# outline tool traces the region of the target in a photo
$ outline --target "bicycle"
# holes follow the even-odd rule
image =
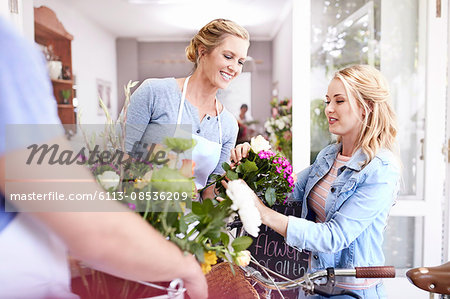
[[[406,272],[406,276],[411,283],[417,287],[428,292],[433,293],[445,295],[450,295],[450,261],[441,265],[433,267],[420,267],[411,269]],[[450,296],[445,296],[445,298],[450,298]]]
[[[330,268],[306,274],[302,277],[295,279],[289,279],[260,265],[254,258],[252,262],[260,267],[267,277],[263,276],[261,272],[250,266],[244,267],[240,267],[244,272],[247,278],[254,281],[263,288],[270,291],[266,294],[266,298],[270,298],[271,292],[276,289],[284,299],[280,291],[298,289],[302,289],[307,295],[321,295],[326,297],[330,297],[342,295],[347,295],[354,298],[361,298],[360,296],[348,290],[340,289],[336,286],[336,277],[375,278],[396,278],[396,273],[395,268],[391,266],[363,267],[356,267],[353,269],[340,269]],[[406,276],[411,283],[419,288],[429,292],[444,295],[450,295],[450,262],[434,267],[424,267],[414,268],[407,271]],[[236,220],[228,225],[229,229],[237,228],[236,235],[243,235],[242,226],[239,220]],[[276,281],[270,276],[268,272],[282,279],[281,281]]]

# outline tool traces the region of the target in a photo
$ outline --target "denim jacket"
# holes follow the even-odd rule
[[[359,149],[346,164],[338,169],[337,179],[332,183],[325,204],[326,221],[322,223],[314,223],[315,215],[312,210],[308,208],[307,200],[309,193],[316,183],[329,172],[341,147],[340,143],[327,146],[321,151],[312,165],[298,174],[298,179],[292,195],[294,200],[302,201],[302,211],[301,218],[289,216],[286,238],[286,243],[297,248],[311,251],[311,257],[310,272],[328,267],[341,268],[352,268],[358,266],[375,266],[384,264],[384,255],[382,250],[383,234],[389,211],[397,196],[400,176],[400,170],[393,154],[387,150],[380,150],[376,156],[362,169],[362,164],[367,156]]]

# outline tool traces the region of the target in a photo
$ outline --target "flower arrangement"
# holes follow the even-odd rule
[[[225,198],[225,195],[234,200],[233,192],[224,188],[220,183],[226,176],[230,181],[241,179],[261,198],[265,204],[271,207],[276,203],[284,203],[295,184],[295,175],[292,167],[288,159],[279,154],[272,151],[270,143],[260,135],[251,139],[251,148],[247,157],[242,159],[239,164],[232,168],[227,162],[222,165],[226,173],[224,176],[217,176],[215,182],[221,197]],[[243,222],[245,228],[245,220],[247,215],[239,213]],[[255,230],[251,229],[246,228],[246,231],[250,233]],[[245,190],[238,189],[237,193],[245,192]],[[241,196],[238,198],[250,198],[250,196]],[[240,209],[251,211],[251,208],[247,209]]]
[[[89,136],[84,129],[82,131],[88,151],[96,155],[95,159],[83,159],[97,180],[108,193],[111,198],[118,199],[132,210],[139,214],[165,237],[187,253],[193,254],[202,266],[203,271],[207,273],[219,258],[239,264],[245,259],[247,249],[252,241],[250,237],[244,236],[231,240],[226,231],[226,222],[236,209],[232,201],[226,201],[216,204],[209,198],[201,202],[192,200],[197,195],[193,178],[193,161],[186,159],[180,159],[184,153],[193,147],[196,143],[192,139],[174,138],[166,137],[162,145],[154,145],[151,150],[144,156],[132,157],[125,153],[124,143],[126,115],[130,99],[130,90],[138,83],[130,81],[125,88],[126,97],[124,107],[117,121],[113,121],[101,98],[99,102],[105,113],[107,121],[100,134]],[[118,156],[122,159],[102,159],[107,151],[112,156]],[[101,143],[104,151],[100,152],[96,149],[97,143]],[[163,153],[163,159],[157,159],[158,153]]]
[[[264,126],[269,136],[269,140],[272,145],[277,151],[281,153],[291,161],[292,159],[292,134],[291,130],[292,122],[292,99],[286,99],[279,101],[277,97],[274,97],[270,103],[272,108],[272,114],[270,118],[265,122]]]

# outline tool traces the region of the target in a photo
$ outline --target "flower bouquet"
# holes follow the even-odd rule
[[[293,169],[288,159],[277,153],[271,151],[269,142],[260,135],[251,139],[251,148],[247,157],[242,159],[239,164],[232,168],[230,164],[224,163],[222,166],[226,172],[224,176],[217,176],[215,182],[221,197],[225,198],[226,192],[225,188],[219,183],[226,177],[230,180],[235,180],[240,179],[244,180],[247,184],[263,201],[266,205],[270,207],[277,203],[283,204],[287,198],[288,194],[292,191],[295,181],[295,174],[293,174]]]
[[[162,144],[153,144],[151,149],[145,155],[137,156],[126,153],[124,143],[126,115],[130,97],[130,89],[138,83],[129,82],[125,89],[126,97],[125,104],[118,121],[113,121],[100,98],[100,104],[104,109],[107,121],[101,133],[89,135],[85,130],[81,129],[90,155],[89,159],[82,157],[83,161],[106,191],[111,199],[118,200],[140,215],[168,240],[176,244],[182,251],[195,256],[205,273],[209,272],[219,258],[239,265],[245,262],[245,257],[249,255],[246,250],[250,245],[252,241],[250,237],[244,236],[231,240],[226,231],[226,222],[233,212],[233,201],[226,201],[216,204],[209,198],[201,202],[193,200],[197,194],[193,178],[193,169],[194,163],[188,159],[181,159],[184,153],[196,145],[192,139],[166,137]],[[129,284],[134,282],[125,281],[122,290],[130,290]],[[106,157],[119,157],[119,159],[103,159]],[[98,289],[98,284],[90,287]],[[97,150],[101,145],[102,151]]]

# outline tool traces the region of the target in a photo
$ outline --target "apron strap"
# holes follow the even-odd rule
[[[221,120],[219,111],[218,102],[217,98],[215,98],[216,104],[216,111],[218,119],[219,131],[219,143],[222,144],[222,131]]]
[[[188,76],[185,80],[183,86],[182,95],[180,103],[180,105],[177,118],[177,124],[176,129],[178,129],[180,124],[181,124],[181,120],[183,112],[188,82],[191,76]],[[219,144],[222,144],[222,130],[220,114],[219,115],[218,101],[216,97],[215,99],[216,113],[217,113],[219,129]]]
[[[190,76],[189,76],[185,79],[182,92],[182,97],[180,103],[180,105],[177,118],[177,130],[178,128],[178,127],[181,123],[181,118],[183,113],[185,98],[186,94],[187,86]]]

